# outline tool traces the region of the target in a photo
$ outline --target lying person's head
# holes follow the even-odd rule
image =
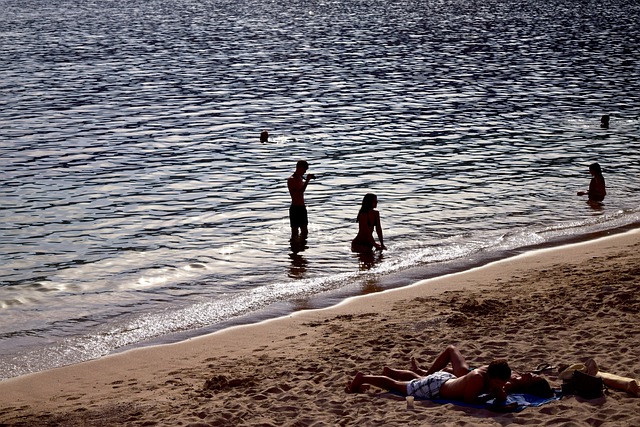
[[[491,362],[488,367],[487,373],[490,379],[497,379],[505,381],[509,380],[511,377],[511,370],[506,360],[504,359],[498,359]]]
[[[554,396],[554,393],[548,381],[544,378],[538,375],[531,373],[527,373],[522,375],[513,375],[509,381],[512,385],[511,391],[514,392],[526,393],[545,398]]]
[[[491,362],[488,367],[487,372],[489,387],[490,392],[495,392],[503,390],[505,385],[511,376],[511,370],[507,363],[505,359],[498,359]]]

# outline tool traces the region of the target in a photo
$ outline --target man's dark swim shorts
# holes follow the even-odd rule
[[[292,228],[305,227],[308,225],[308,221],[307,212],[306,206],[302,205],[303,206],[297,205],[291,205],[289,211],[290,220],[290,224]]]

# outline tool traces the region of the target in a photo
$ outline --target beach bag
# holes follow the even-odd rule
[[[563,393],[576,395],[585,399],[595,399],[603,396],[604,388],[604,384],[602,378],[598,377],[576,370],[568,381],[564,384],[562,388]]]

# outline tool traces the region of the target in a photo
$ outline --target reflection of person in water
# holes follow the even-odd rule
[[[366,252],[356,252],[359,259],[359,270],[364,271],[369,270],[375,266],[375,265],[380,263],[384,258],[383,251],[374,251],[370,250]]]
[[[289,256],[291,263],[289,270],[289,277],[296,279],[302,279],[305,277],[308,265],[308,262],[304,256],[298,253],[304,251],[305,247],[292,247],[292,253],[289,254]]]
[[[383,235],[380,220],[379,212],[375,209],[377,206],[377,195],[369,193],[364,196],[361,208],[357,216],[357,221],[359,225],[359,230],[357,236],[353,239],[351,247],[353,252],[371,252],[374,247],[379,250],[386,249],[383,242]],[[373,237],[373,232],[375,228],[380,244],[376,243]]]
[[[601,168],[598,163],[594,163],[589,166],[589,171],[592,176],[590,183],[588,192],[581,191],[577,193],[579,197],[580,196],[587,195],[590,203],[599,203],[603,201],[606,195],[605,180],[602,174]]]

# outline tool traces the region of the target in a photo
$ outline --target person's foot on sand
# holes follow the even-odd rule
[[[356,393],[360,392],[360,387],[362,384],[362,378],[364,375],[364,373],[359,371],[360,372],[357,372],[354,378],[351,382],[346,385],[345,391],[348,393]]]
[[[415,357],[411,357],[410,361],[411,365],[411,371],[415,372],[419,369],[420,369],[416,360]]]

